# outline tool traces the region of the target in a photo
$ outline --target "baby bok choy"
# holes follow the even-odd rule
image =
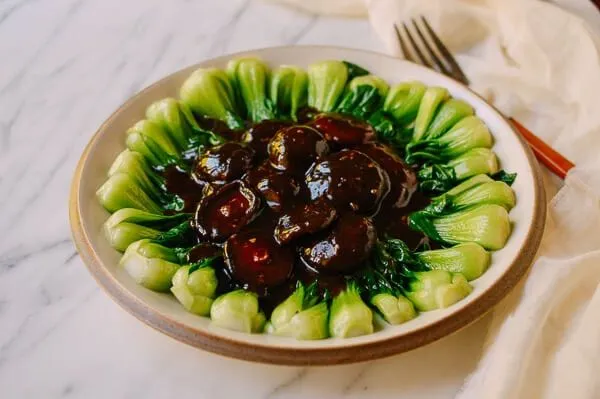
[[[168,291],[172,284],[172,278],[180,267],[180,259],[176,250],[163,246],[148,239],[143,239],[130,244],[127,248],[119,263],[137,283],[149,289],[160,292]]]
[[[336,108],[336,112],[354,116],[359,119],[366,120],[371,115],[379,109],[389,89],[388,84],[382,79],[373,75],[367,75],[354,78],[348,84],[340,102]]]
[[[473,280],[481,276],[487,269],[490,263],[491,258],[490,253],[477,243],[471,242],[457,245],[450,248],[424,251],[415,254],[428,268],[435,270],[443,270],[453,273],[460,273],[469,281]]]
[[[317,110],[323,112],[330,112],[334,110],[340,99],[349,78],[349,71],[347,66],[343,61],[330,60],[328,61],[323,61],[311,64],[308,68],[308,105]]]
[[[472,288],[462,274],[443,270],[430,270],[427,264],[423,262],[419,255],[411,252],[403,241],[396,239],[388,239],[378,247],[379,259],[387,259],[388,274],[400,274],[401,278],[394,276],[388,280],[400,282],[400,288],[405,297],[420,311],[427,311],[447,307],[457,302],[465,297],[471,292]],[[407,308],[402,299],[398,299],[400,303],[410,316],[410,309]]]
[[[373,75],[364,75],[353,78],[347,86],[340,102],[334,111],[344,114],[349,115],[367,122],[372,126],[380,139],[394,146],[399,149],[403,148],[409,140],[406,136],[406,132],[390,114],[383,110],[382,106],[389,90],[389,85],[382,79]]]
[[[135,151],[143,155],[146,160],[154,167],[161,167],[170,164],[176,163],[180,158],[180,151],[165,129],[156,123],[149,120],[140,120],[126,131],[126,145],[131,151]]]
[[[228,62],[226,70],[235,92],[239,95],[242,105],[245,105],[247,119],[253,122],[259,122],[263,120],[275,118],[275,109],[271,101],[267,95],[267,84],[270,71],[267,65],[260,59],[253,57],[244,57],[242,58],[235,58]]]
[[[284,65],[273,71],[270,83],[269,98],[277,110],[278,116],[285,119],[291,119],[297,122],[297,116],[298,110],[307,104],[308,88],[308,74],[301,67]]]
[[[154,213],[160,213],[163,209],[179,209],[182,201],[177,196],[166,193],[163,180],[151,167],[144,156],[137,152],[127,149],[119,154],[109,169],[108,175],[109,179],[97,190],[97,195],[101,203],[108,211],[113,212],[122,208],[134,208]]]
[[[383,109],[395,119],[403,125],[408,125],[415,121],[421,102],[426,91],[426,87],[422,82],[415,81],[398,84],[390,88],[384,102]]]
[[[180,151],[187,149],[190,141],[193,136],[192,128],[187,118],[180,107],[178,101],[173,98],[166,98],[155,102],[146,109],[146,118],[159,126],[164,130],[168,132],[169,135],[177,145]]]
[[[417,272],[413,273],[406,295],[407,297],[419,311],[428,311],[448,307],[464,298],[470,294],[472,290],[471,286],[463,275],[459,273],[453,273],[443,270],[429,270],[431,271]]]
[[[438,109],[433,110],[430,108],[436,106],[435,99],[441,99],[445,94],[443,89],[437,88],[437,92],[441,93],[436,95],[437,98],[432,100],[425,104],[431,109],[425,110],[426,118],[425,116],[418,126],[415,121],[415,132],[412,141],[417,142],[424,139],[436,139],[445,133],[462,119],[468,116],[473,115],[474,111],[472,107],[465,101],[453,98],[448,99],[441,104]],[[420,113],[424,104],[421,102]],[[419,128],[419,135],[417,135],[417,128]],[[432,121],[430,118],[433,116]]]
[[[165,98],[150,105],[146,110],[146,118],[158,125],[167,132],[177,145],[181,152],[196,148],[200,145],[205,146],[211,146],[223,143],[224,139],[212,132],[200,128],[197,123],[190,109],[183,103],[172,98]]]
[[[478,174],[466,180],[452,188],[442,195],[434,198],[434,201],[444,197],[444,195],[451,196],[455,196],[467,191],[472,188],[482,184],[494,181],[494,179],[489,176],[485,174]]]
[[[465,153],[470,150],[476,148],[491,148],[493,143],[493,139],[487,127],[481,119],[475,116],[467,116],[454,125],[449,131],[436,138],[412,142],[408,144],[406,159],[408,163],[425,162],[446,162]]]
[[[433,198],[431,202],[424,210],[433,214],[442,214],[470,207],[474,205],[489,204],[494,204],[502,206],[508,211],[514,207],[516,200],[514,192],[508,184],[502,181],[496,181],[486,175],[481,174],[473,177],[467,180],[445,193]]]
[[[495,153],[487,148],[475,148],[460,156],[448,162],[446,165],[453,170],[457,181],[461,181],[467,178],[480,174],[495,174],[498,170],[498,161]]]
[[[215,271],[211,266],[215,258],[207,258],[201,262],[183,266],[177,270],[172,279],[172,283],[171,292],[187,311],[202,316],[207,316],[210,312],[218,285],[218,280],[216,276]]]
[[[449,93],[447,89],[441,87],[437,87],[428,87],[425,92],[419,105],[418,112],[415,120],[413,136],[413,141],[418,141],[422,139],[433,119],[436,115],[442,103],[449,98]]]
[[[121,252],[126,250],[129,245],[136,241],[143,239],[150,239],[162,245],[179,244],[189,241],[192,229],[189,221],[190,215],[182,213],[168,216],[166,215],[156,214],[133,208],[125,208],[119,210],[112,214],[104,224],[103,229],[105,236],[112,247]]]
[[[498,250],[504,246],[510,234],[511,226],[507,210],[502,206],[495,204],[483,204],[470,207],[463,210],[443,215],[436,215],[425,210],[412,213],[409,217],[409,226],[413,229],[422,232],[432,239],[436,241],[448,244],[457,244],[469,242],[474,242],[489,250]]]
[[[225,71],[215,68],[201,68],[194,71],[186,80],[180,89],[180,97],[182,102],[198,117],[207,117],[222,120],[232,129],[240,129],[244,127],[243,121],[237,112],[235,90],[233,85]]]
[[[348,74],[348,80],[351,80],[357,77],[363,76],[365,75],[369,75],[369,71],[358,65],[350,62],[348,61],[342,61],[347,68]]]
[[[97,190],[96,194],[99,201],[104,208],[111,213],[123,208],[133,208],[157,214],[161,213],[162,209],[160,205],[146,194],[144,190],[139,184],[137,179],[126,173],[119,172],[112,174],[106,182]]]
[[[407,247],[404,255],[395,260],[388,252],[384,242],[378,241],[374,249],[370,260],[362,271],[354,276],[354,281],[361,289],[366,299],[388,323],[395,325],[400,324],[412,319],[417,315],[413,305],[403,294],[407,279],[406,275],[401,268],[412,269],[419,260],[415,259],[407,259],[410,255]],[[421,264],[416,264],[417,269],[423,268]]]
[[[343,338],[354,337],[373,333],[374,328],[373,323],[373,314],[370,308],[361,299],[359,287],[354,282],[350,282],[345,290],[341,292],[333,299],[330,310],[329,327],[329,333],[332,337]]]
[[[480,174],[494,174],[498,172],[499,168],[497,157],[494,152],[487,148],[474,148],[444,164],[425,164],[417,173],[420,183],[421,190],[426,192],[437,193],[445,192],[458,183],[470,177]]]
[[[148,196],[157,202],[161,202],[167,198],[166,192],[164,190],[164,181],[151,167],[147,162],[143,155],[137,152],[127,149],[119,154],[109,169],[108,174],[108,178],[119,173],[123,173],[129,175]]]
[[[299,340],[310,340],[323,339],[328,337],[328,321],[329,309],[326,301],[321,301],[317,293],[317,285],[313,284],[306,288],[299,281],[296,289],[290,296],[273,310],[271,317],[265,328],[266,332],[275,335],[293,337]]]
[[[371,303],[379,312],[389,324],[396,325],[401,324],[414,318],[417,316],[413,303],[401,294],[394,294],[387,292],[382,292],[372,297],[370,301]]]
[[[224,294],[218,297],[213,303],[210,312],[211,322],[220,327],[236,331],[248,333],[259,333],[263,331],[266,320],[265,314],[260,310],[257,294],[242,290],[236,290]]]
[[[368,295],[368,301],[389,324],[396,325],[400,324],[415,318],[417,314],[413,305],[403,294],[404,283],[406,282],[406,276],[398,274],[395,268],[395,264],[389,255],[390,254],[384,253],[389,258],[383,266],[384,270],[380,270],[380,265],[372,265],[367,269],[363,271],[361,276],[358,277],[357,282],[364,290]],[[381,243],[379,243],[376,251],[381,252]],[[396,274],[391,277],[390,274]]]

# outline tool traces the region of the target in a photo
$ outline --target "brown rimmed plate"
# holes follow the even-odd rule
[[[69,211],[73,238],[83,261],[103,289],[126,310],[153,328],[190,345],[224,355],[247,360],[278,364],[301,365],[325,365],[363,361],[401,353],[432,342],[456,331],[479,318],[507,295],[527,271],[539,246],[545,223],[545,202],[543,185],[538,166],[530,151],[502,115],[480,97],[461,84],[426,68],[381,54],[366,51],[323,46],[295,46],[270,48],[234,54],[206,61],[179,71],[157,82],[134,96],[113,113],[94,135],[81,157],[72,182]],[[244,55],[257,55],[273,66],[288,64],[306,66],[312,62],[327,59],[346,60],[365,67],[391,84],[411,80],[420,80],[426,84],[446,87],[453,96],[469,102],[491,130],[495,140],[493,150],[497,153],[503,168],[519,174],[514,186],[518,204],[510,213],[513,231],[506,246],[493,254],[491,266],[483,276],[472,282],[474,289],[470,296],[449,308],[423,313],[415,319],[400,326],[390,326],[381,321],[375,334],[348,339],[330,339],[318,341],[303,341],[260,334],[243,334],[211,326],[209,319],[187,313],[171,295],[152,292],[136,284],[118,265],[120,254],[109,246],[102,233],[102,225],[109,215],[96,200],[95,192],[106,179],[106,174],[115,157],[125,148],[125,130],[144,116],[145,108],[156,100],[169,96],[176,97],[180,86],[187,76],[198,67],[224,67],[229,59]]]

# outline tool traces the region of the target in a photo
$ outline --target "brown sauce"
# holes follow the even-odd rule
[[[375,141],[371,126],[345,117],[317,114],[308,109],[301,111],[298,125],[310,124],[312,128],[291,129],[289,123],[265,121],[251,126],[247,132],[233,132],[222,122],[209,119],[199,120],[200,125],[240,145],[248,145],[255,155],[250,162],[248,152],[230,149],[231,145],[211,149],[214,170],[229,172],[219,174],[218,185],[205,183],[174,167],[167,168],[164,173],[167,190],[180,196],[184,202],[184,211],[197,214],[194,223],[198,231],[198,245],[190,251],[189,261],[197,261],[225,250],[225,261],[217,264],[220,293],[236,287],[243,287],[258,293],[264,310],[268,313],[293,291],[298,281],[308,284],[317,281],[320,288],[335,295],[345,287],[348,276],[360,268],[373,246],[374,238],[400,238],[413,249],[428,243],[424,235],[410,229],[406,223],[409,214],[426,206],[430,200],[416,190],[417,182],[414,171],[388,147]],[[294,133],[294,138],[289,140],[280,133],[285,129]],[[320,119],[320,123],[310,123],[315,116]],[[238,170],[245,170],[243,177]]]
[[[211,118],[201,117],[203,118],[196,118],[196,121],[201,128],[214,133],[230,141],[241,141],[241,138],[244,131],[230,129],[223,121]]]
[[[187,255],[187,261],[190,263],[198,262],[204,259],[222,255],[222,249],[219,245],[208,243],[199,243],[190,250]]]
[[[183,200],[184,206],[182,212],[191,213],[195,211],[197,204],[203,196],[203,191],[205,184],[198,183],[193,179],[190,176],[187,172],[183,171],[176,166],[168,166],[163,172],[163,176],[165,180],[165,185],[168,192],[179,196]]]

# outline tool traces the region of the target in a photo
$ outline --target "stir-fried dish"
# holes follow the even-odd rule
[[[112,214],[103,226],[110,245],[123,253],[120,264],[136,282],[151,290],[172,293],[187,311],[211,318],[213,325],[249,333],[265,333],[305,340],[352,337],[375,332],[375,316],[393,325],[407,322],[422,312],[449,307],[473,291],[470,282],[481,276],[491,263],[491,251],[503,248],[512,230],[508,213],[516,203],[511,185],[516,176],[500,170],[490,131],[468,103],[451,96],[448,90],[414,81],[391,85],[358,66],[344,61],[321,61],[307,67],[281,66],[272,70],[260,59],[247,57],[231,60],[225,70],[204,67],[193,72],[180,88],[179,99],[167,98],[148,106],[145,117],[125,133],[126,148],[111,165],[107,180],[97,191],[99,202]]]

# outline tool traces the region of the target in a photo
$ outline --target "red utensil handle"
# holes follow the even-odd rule
[[[528,143],[537,159],[551,171],[558,176],[563,179],[566,177],[568,171],[575,166],[572,162],[567,159],[553,149],[516,120],[512,118],[508,118],[522,136]]]

